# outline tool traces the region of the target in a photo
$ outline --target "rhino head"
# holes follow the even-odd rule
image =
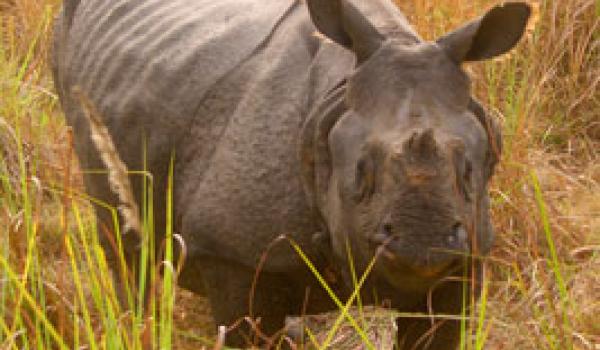
[[[508,3],[492,8],[483,16],[430,43],[415,38],[411,43],[383,35],[349,1],[307,0],[309,11],[317,29],[334,42],[352,51],[356,57],[356,67],[348,76],[343,86],[331,92],[313,112],[305,127],[306,141],[312,153],[303,159],[311,165],[304,178],[326,226],[335,259],[347,262],[347,242],[351,245],[354,262],[363,270],[378,251],[383,252],[378,259],[374,273],[396,288],[422,290],[449,271],[467,254],[485,254],[490,248],[494,236],[489,214],[488,182],[498,160],[501,145],[499,129],[471,96],[470,79],[460,65],[464,62],[489,59],[510,51],[523,35],[531,10],[525,3]]]

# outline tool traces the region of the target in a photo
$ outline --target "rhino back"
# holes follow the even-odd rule
[[[110,104],[113,110],[123,109],[136,101],[141,101],[152,106],[161,105],[163,109],[185,115],[192,114],[205,90],[251,54],[268,36],[292,5],[292,0],[259,2],[248,0],[197,1],[185,0],[162,1],[158,0],[90,0],[79,4],[69,27],[68,44],[62,58],[69,64],[62,73],[69,85],[81,85],[102,108]]]

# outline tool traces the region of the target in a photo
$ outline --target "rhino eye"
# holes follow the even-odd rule
[[[356,197],[357,201],[362,201],[368,199],[372,195],[374,187],[374,171],[373,160],[369,157],[362,157],[357,164],[355,178],[355,185]]]

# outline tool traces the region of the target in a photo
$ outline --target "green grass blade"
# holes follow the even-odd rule
[[[312,263],[304,253],[298,244],[289,238],[287,239],[290,243],[296,252],[301,258],[310,270],[321,285],[326,291],[328,295],[336,305],[343,315],[357,332],[363,341],[366,346],[370,349],[374,349],[374,347],[362,329],[357,323],[355,319],[349,314],[347,306],[342,303],[323,277]],[[363,276],[366,278],[366,275]]]
[[[485,273],[484,272],[482,283],[482,291],[479,304],[479,312],[477,320],[477,328],[475,336],[475,346],[476,350],[483,350],[486,342],[487,334],[486,329],[484,329],[485,325],[486,313],[487,309],[488,297],[488,292],[489,284]]]
[[[172,345],[173,323],[174,296],[175,292],[173,285],[175,274],[173,262],[173,219],[172,215],[173,207],[173,183],[174,157],[172,157],[170,162],[167,190],[166,225],[165,246],[165,266],[163,276],[162,285],[160,321],[160,348],[166,350],[171,349]]]
[[[82,306],[82,310],[85,328],[86,330],[89,343],[92,350],[98,349],[98,345],[96,344],[94,332],[90,315],[86,306],[86,298],[83,291],[82,281],[77,263],[80,260],[74,252],[70,236],[65,236],[65,244],[71,265],[72,272],[77,294],[79,298],[79,302]]]
[[[556,249],[546,207],[538,177],[533,171],[531,174],[531,178],[534,189],[536,201],[537,202],[541,218],[543,230],[550,253],[550,264],[556,282],[558,286],[559,293],[561,300],[563,324],[562,325],[563,337],[568,348],[572,348],[570,332],[570,324],[567,312],[569,305],[569,297],[566,285],[561,270],[561,266]]]
[[[370,274],[377,260],[377,253],[370,262],[354,289],[353,292],[341,311],[340,315],[336,320],[333,326],[329,332],[327,338],[321,348],[327,348],[333,339],[333,337],[341,325],[342,322],[345,315],[348,315],[348,311],[350,307],[353,303],[356,298],[360,295],[360,291],[366,280]],[[355,327],[365,346],[369,349],[375,349],[374,345],[370,341],[368,337],[362,328],[358,329]]]

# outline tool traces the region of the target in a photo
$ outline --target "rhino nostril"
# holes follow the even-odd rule
[[[387,236],[391,236],[393,233],[393,228],[391,224],[389,223],[385,223],[382,228],[383,233]]]

